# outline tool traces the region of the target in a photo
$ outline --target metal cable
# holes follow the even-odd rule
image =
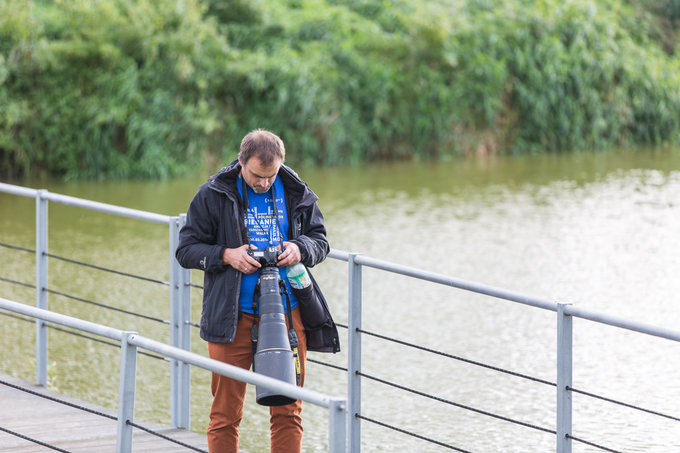
[[[100,303],[90,300],[71,295],[50,289],[46,288],[45,291],[52,294],[57,295],[81,302],[97,306],[137,317],[169,325],[170,321],[122,309],[109,305]],[[16,284],[30,288],[35,289],[35,285],[0,277],[0,281],[4,281],[9,283]]]
[[[666,414],[662,413],[619,401],[608,398],[587,392],[580,390],[567,386],[566,389],[570,391],[608,402],[626,407],[658,416],[670,419],[676,421],[680,421],[680,418]]]
[[[16,250],[28,252],[33,253],[35,253],[35,250],[9,244],[1,242],[0,241],[0,246]]]
[[[119,275],[137,279],[149,282],[170,286],[171,283],[160,280],[128,273],[99,266],[55,255],[48,253],[44,253],[45,256],[67,262],[73,264],[79,265],[102,271],[113,273]]]
[[[130,315],[170,325],[169,321],[129,311],[108,305],[89,300],[46,288],[44,291],[57,295],[81,302],[86,303]],[[169,286],[168,282],[148,278],[105,268],[54,255],[50,254],[45,254],[46,256],[64,261],[89,267],[96,269],[113,273]],[[14,280],[0,277],[0,281],[16,284],[35,289],[36,285],[21,282]],[[34,252],[36,251],[0,242],[0,246],[28,252]]]
[[[118,417],[107,414],[56,398],[22,387],[0,379],[0,383],[9,387],[55,402],[62,404],[100,416],[117,421]],[[185,447],[190,448],[203,453],[209,453],[192,446],[159,433],[127,420],[126,423],[136,428],[138,428],[156,436],[163,438],[169,441]]]
[[[389,341],[438,355],[489,369],[499,372],[555,387],[556,387],[556,383],[538,378],[504,369],[490,365],[446,353],[411,343],[382,335],[361,329],[357,329],[357,331],[365,334]]]
[[[470,451],[461,449],[427,437],[393,426],[359,414],[355,414],[355,417],[375,424],[419,439],[447,448],[460,452],[465,453],[471,453]]]
[[[425,397],[457,407],[477,413],[498,419],[551,434],[556,435],[556,431],[528,423],[516,420],[503,416],[486,411],[478,409],[458,403],[439,397],[422,392],[391,382],[357,371],[357,375],[403,390],[417,395]]]
[[[18,433],[2,427],[0,427],[0,431],[3,431],[7,433],[23,439],[34,443],[48,448],[57,451],[64,453],[70,453],[69,451],[61,449],[61,448],[53,446],[43,442]]]
[[[0,379],[0,383],[7,386],[48,400],[66,405],[70,407],[78,409],[100,416],[113,420],[117,420],[117,417],[107,414],[72,403],[35,391],[22,387]]]
[[[167,436],[155,431],[137,424],[129,420],[126,420],[126,424],[134,427],[144,431],[155,436],[162,438],[171,442],[190,449],[203,453],[208,453],[208,452],[199,448],[185,443],[171,438],[171,437]]]
[[[2,277],[0,277],[0,281],[8,282],[9,283],[16,284],[30,288],[35,289],[35,285],[18,281]]]
[[[7,313],[4,311],[0,311],[0,314],[5,316],[28,322],[34,322],[34,320],[32,319],[28,319],[18,315],[11,313]]]
[[[313,359],[307,358],[306,361],[328,367],[332,368],[346,372],[348,371],[348,369],[343,367],[332,364],[326,362],[318,361]]]
[[[120,344],[113,343],[94,337],[89,336],[73,331],[61,328],[47,323],[47,327],[51,329],[59,331],[90,340],[118,348],[120,348]],[[5,313],[4,311],[0,311],[0,314],[23,321],[33,323],[35,320],[26,318],[9,313]],[[153,354],[143,351],[138,351],[139,355],[144,355],[149,357],[166,361],[170,362],[167,358]]]
[[[58,327],[48,324],[47,326],[52,329],[79,337],[97,342],[118,348],[120,348],[120,344],[110,342],[73,331]],[[170,363],[170,360],[165,357],[157,355],[143,351],[138,350],[137,352],[138,354],[165,361]]]
[[[170,321],[165,320],[158,318],[142,314],[133,312],[101,303],[71,295],[61,292],[49,289],[45,289],[46,292],[64,297],[81,302],[97,306],[115,311],[126,314],[169,325]]]
[[[160,280],[132,274],[103,267],[71,259],[48,253],[44,253],[45,256],[71,263],[95,269],[120,275],[138,279],[167,286],[171,283]],[[0,246],[16,250],[35,253],[35,250],[0,242]]]
[[[622,451],[616,450],[611,449],[595,443],[591,442],[566,434],[566,437],[578,442],[597,448],[601,450],[613,453],[623,453]]]

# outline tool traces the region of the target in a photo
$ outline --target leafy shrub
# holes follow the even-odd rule
[[[432,0],[428,2],[393,0],[0,0],[0,173],[11,175],[44,173],[69,178],[168,177],[234,159],[242,136],[256,126],[279,132],[289,148],[288,161],[294,164],[342,164],[385,159],[438,158],[467,153],[537,153],[678,141],[680,128],[680,72],[673,56],[675,37],[655,31],[662,15],[677,22],[677,1],[577,0]]]
[[[196,167],[205,138],[217,124],[216,114],[206,107],[211,63],[215,56],[225,52],[226,46],[223,40],[203,17],[199,2],[190,0],[182,2],[145,0],[129,1],[118,0],[100,1],[79,0],[48,2],[8,0],[0,12],[0,43],[3,78],[0,93],[7,106],[0,120],[0,157],[10,173],[33,174],[43,172],[68,178],[121,177],[167,177]]]

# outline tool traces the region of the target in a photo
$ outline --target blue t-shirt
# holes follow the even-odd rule
[[[288,241],[288,221],[283,184],[280,179],[276,177],[272,190],[261,194],[256,193],[250,186],[246,185],[249,205],[245,214],[251,244],[256,246],[258,250],[263,250],[269,246],[277,246],[283,241]],[[251,313],[258,313],[253,311],[253,294],[260,275],[259,269],[257,272],[242,275],[240,297],[240,307],[243,312]],[[293,294],[285,273],[286,267],[279,267],[279,273],[286,286],[290,299],[292,309],[299,303]],[[275,219],[272,198],[273,193],[275,194],[279,219],[278,224]],[[241,175],[237,180],[237,186],[239,193],[243,199]],[[287,312],[285,295],[282,294],[284,312]]]

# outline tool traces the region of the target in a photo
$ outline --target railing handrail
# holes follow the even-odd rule
[[[16,195],[35,198],[37,194],[38,190],[36,189],[4,183],[0,182],[0,192],[3,192],[11,194]]]
[[[115,328],[72,317],[59,313],[53,311],[45,310],[7,299],[0,297],[0,308],[16,313],[69,327],[113,340],[121,341],[124,332]]]
[[[354,258],[354,263],[369,267],[448,286],[456,287],[456,288],[552,311],[557,313],[559,303],[520,293],[471,281],[456,278],[415,268],[357,254]],[[621,317],[614,316],[604,312],[588,309],[567,304],[564,310],[565,314],[603,324],[680,342],[680,330],[674,330],[653,325],[629,320]],[[347,262],[350,253],[341,250],[331,249],[329,257]]]
[[[43,189],[39,190],[4,183],[0,183],[0,192],[4,192],[17,195],[34,198],[40,196],[50,201],[66,205],[88,209],[120,216],[143,220],[155,223],[168,224],[173,217],[165,215],[129,208],[122,207],[110,204],[88,200],[61,194],[53,193]]]
[[[654,336],[666,339],[673,341],[680,342],[680,330],[674,330],[657,326],[651,324],[633,321],[620,317],[613,316],[600,311],[592,310],[567,304],[564,309],[564,313],[571,316],[607,325]]]
[[[330,408],[335,401],[344,401],[344,398],[328,396],[312,390],[307,389],[247,370],[194,353],[177,348],[145,337],[135,333],[128,341],[137,346],[165,356],[174,359],[254,385],[261,386],[269,390],[282,393],[287,396],[326,408]],[[50,311],[30,306],[0,297],[0,308],[16,313],[32,317],[114,340],[123,341],[124,331],[114,328]]]

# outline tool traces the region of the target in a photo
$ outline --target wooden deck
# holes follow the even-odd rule
[[[0,383],[0,450],[4,453],[45,453],[51,451],[66,451],[72,453],[115,452],[117,424],[116,419],[111,419],[46,399]],[[196,450],[183,446],[135,428],[133,438],[133,452],[155,453],[191,452]],[[115,417],[116,411],[99,407],[0,373],[0,380],[45,395]],[[180,429],[171,429],[136,420],[139,425],[204,451],[208,452],[206,436]],[[43,445],[6,432],[5,429],[43,443]]]

